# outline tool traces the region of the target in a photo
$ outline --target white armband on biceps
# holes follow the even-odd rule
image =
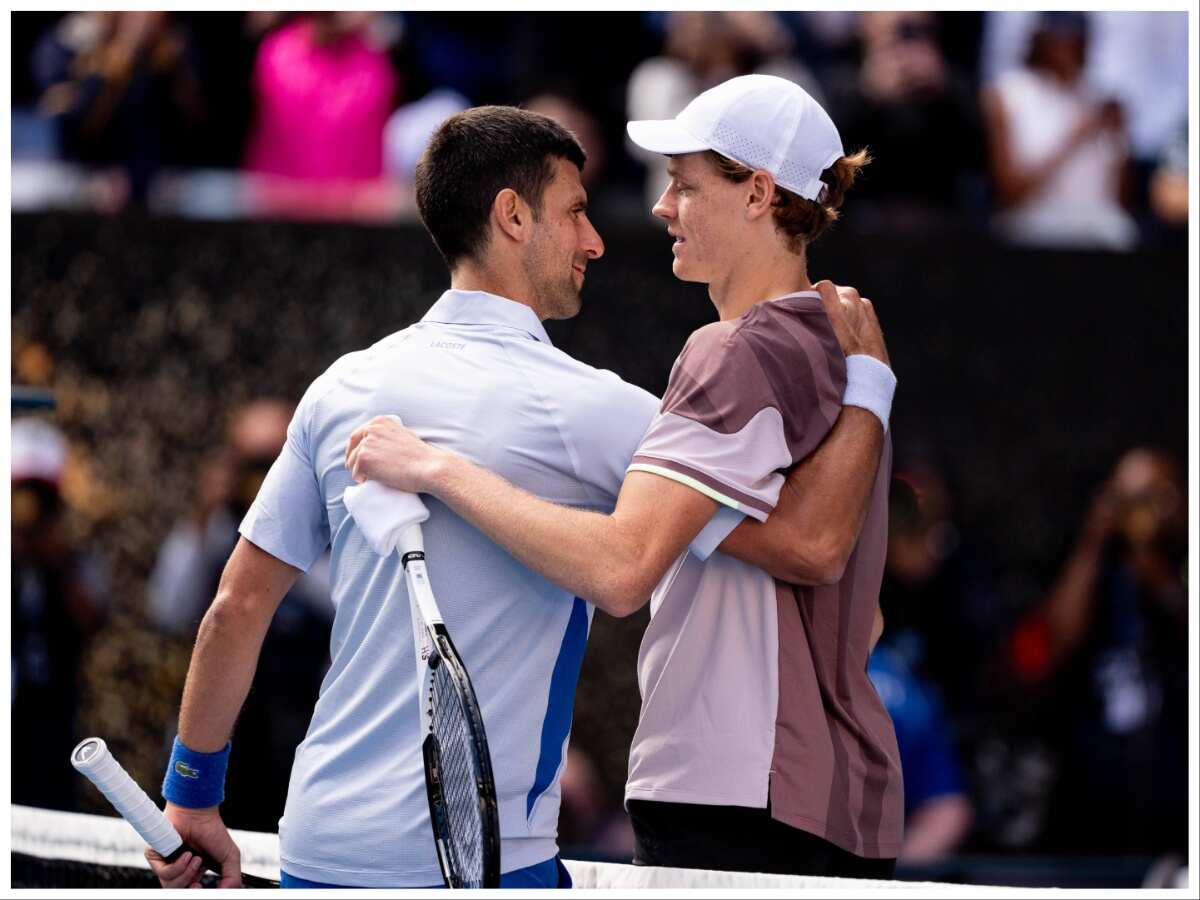
[[[847,373],[847,383],[843,398],[843,406],[857,406],[868,410],[877,415],[886,433],[889,425],[890,412],[897,380],[891,369],[886,365],[873,357],[863,354],[854,354],[846,357]]]

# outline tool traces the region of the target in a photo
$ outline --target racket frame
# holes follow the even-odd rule
[[[459,888],[462,882],[450,836],[441,772],[440,749],[432,727],[432,680],[436,670],[443,665],[466,717],[473,748],[472,763],[480,820],[483,826],[482,843],[484,855],[483,888],[499,887],[500,840],[499,817],[493,773],[482,716],[470,678],[445,625],[430,584],[425,559],[421,525],[413,524],[404,531],[399,546],[410,601],[419,688],[418,699],[427,795],[439,863],[447,888]]]

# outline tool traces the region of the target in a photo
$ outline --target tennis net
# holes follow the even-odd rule
[[[11,839],[11,888],[153,888],[158,886],[143,857],[144,842],[121,818],[52,811],[13,805]],[[643,888],[673,889],[802,890],[822,889],[862,891],[898,889],[922,894],[989,895],[1022,893],[1021,889],[891,881],[876,881],[647,867],[571,860],[563,860],[577,888],[629,890]],[[277,879],[279,875],[278,839],[275,834],[234,830],[232,834],[242,853],[242,872]]]

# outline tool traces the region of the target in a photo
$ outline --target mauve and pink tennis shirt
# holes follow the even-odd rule
[[[630,754],[627,799],[770,808],[774,818],[864,857],[890,858],[899,855],[903,822],[903,791],[898,749],[891,721],[865,670],[887,546],[887,500],[892,448],[887,439],[862,532],[839,584],[803,588],[779,582],[763,571],[716,551],[703,560],[694,552],[684,552],[652,594],[650,622],[640,647],[638,672],[643,706]],[[708,325],[693,334],[674,365],[663,402],[629,467],[686,483],[731,509],[764,521],[776,504],[787,469],[814,451],[836,422],[846,382],[845,359],[816,292],[810,290],[759,304],[740,319]]]

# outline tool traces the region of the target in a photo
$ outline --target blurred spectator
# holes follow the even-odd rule
[[[463,96],[450,88],[436,88],[415,101],[401,106],[390,117],[385,127],[384,139],[385,167],[390,176],[410,184],[413,180],[416,166],[432,134],[447,118],[469,107],[471,103]]]
[[[1186,238],[1186,227],[1188,223],[1189,200],[1188,189],[1188,153],[1187,130],[1186,125],[1177,132],[1175,137],[1165,150],[1152,176],[1150,186],[1150,199],[1151,209],[1161,222],[1178,229]]]
[[[77,780],[64,752],[80,739],[76,726],[81,690],[81,665],[89,640],[104,622],[109,606],[108,572],[100,557],[89,549],[72,543],[64,527],[65,504],[59,488],[67,467],[68,445],[60,430],[44,421],[26,418],[11,423],[12,598],[11,615],[12,638],[11,781],[13,803],[68,810],[75,809]]]
[[[111,205],[122,206],[125,193],[138,204],[145,200],[151,180],[161,167],[186,161],[188,132],[203,125],[204,110],[187,37],[166,12],[137,11],[133,12],[82,12],[69,14],[42,38],[33,56],[34,75],[42,90],[40,110],[58,124],[59,144],[65,158],[90,165],[119,167],[127,179]]]
[[[256,105],[245,155],[245,169],[257,177],[249,187],[247,202],[259,214],[313,217],[388,218],[404,201],[384,178],[384,129],[398,97],[398,80],[385,46],[397,36],[386,14],[370,12],[307,13],[285,23],[262,40],[255,63],[252,88]]]
[[[544,115],[555,120],[572,132],[580,142],[587,155],[586,163],[581,174],[581,180],[585,188],[592,190],[603,174],[606,162],[606,150],[598,121],[594,115],[565,91],[546,91],[527,100],[522,107]]]
[[[847,150],[866,146],[874,161],[857,190],[860,222],[875,219],[881,228],[902,226],[919,227],[941,220],[948,213],[966,213],[979,205],[983,150],[980,124],[972,91],[966,79],[950,66],[940,43],[938,17],[934,12],[861,12],[860,17],[861,60],[857,71],[834,70],[829,77],[831,113]]]
[[[858,13],[848,9],[817,11],[793,11],[779,13],[791,28],[796,40],[796,55],[821,75],[826,75],[824,64],[838,57],[849,58],[857,54],[858,26]]]
[[[982,100],[988,132],[992,173],[998,207],[997,225],[1010,240],[1043,246],[1088,247],[1128,250],[1137,242],[1136,224],[1122,206],[1127,157],[1123,110],[1117,100],[1099,93],[1082,78],[1088,49],[1087,19],[1080,13],[1043,13],[1036,22],[1024,68],[1006,71],[984,89]]]
[[[955,727],[973,736],[988,715],[982,701],[986,692],[986,661],[994,655],[1004,615],[990,571],[976,548],[969,545],[953,520],[953,495],[941,468],[919,456],[898,464],[889,497],[889,543],[880,599],[889,646],[904,657],[907,665],[941,694]]]
[[[477,105],[513,102],[511,92],[518,62],[516,58],[522,16],[517,13],[479,10],[468,15],[452,11],[403,12],[404,43],[412,58],[414,74],[422,87],[443,87],[469,99],[469,105]]]
[[[1161,452],[1140,447],[1126,453],[1094,500],[1074,548],[1045,599],[1021,624],[1011,639],[1010,664],[1019,684],[1052,690],[1052,723],[1062,730],[1059,782],[1052,800],[1047,848],[1064,852],[1115,854],[1186,852],[1188,791],[1188,600],[1184,580],[1187,546],[1186,490],[1177,461]]]
[[[397,78],[385,51],[372,43],[370,31],[375,14],[368,12],[311,13],[289,22],[265,38],[259,50],[252,82],[257,108],[246,156],[246,168],[250,171],[299,179],[363,181],[381,178],[383,171],[383,130],[397,93]]]
[[[558,834],[558,841],[564,856],[575,858],[601,858],[616,861],[627,862],[631,860],[634,852],[634,839],[631,823],[623,808],[606,797],[594,762],[584,750],[571,745],[567,754],[567,763],[560,782],[561,800]]]
[[[893,722],[900,753],[904,784],[905,825],[903,846],[899,858],[902,863],[921,863],[934,861],[955,852],[966,838],[972,823],[973,811],[966,780],[955,745],[953,731],[944,716],[936,692],[913,673],[902,653],[885,641],[878,646],[869,658],[868,672]]]
[[[327,556],[308,573],[301,574],[277,610],[262,646],[259,666],[232,739],[237,749],[230,760],[228,800],[221,811],[230,827],[275,831],[281,814],[295,748],[304,737],[329,658],[329,635],[333,613],[328,584]],[[149,619],[160,631],[193,640],[201,618],[213,600],[222,570],[238,538],[237,529],[274,460],[284,447],[292,407],[278,401],[257,400],[236,411],[231,418],[227,443],[201,464],[192,514],[175,525],[162,546],[149,585]]]
[[[742,10],[729,12],[674,11],[666,14],[663,54],[644,61],[634,69],[626,89],[628,119],[672,119],[698,94],[731,77],[751,73],[774,74],[797,83],[820,101],[822,93],[814,75],[791,56],[792,37],[775,12]],[[645,200],[647,213],[667,184],[666,157],[647,153],[628,144],[631,152],[646,164]]]
[[[1187,12],[1091,11],[1085,14],[1089,28],[1089,51],[1082,78],[1100,94],[1118,100],[1124,109],[1133,158],[1152,166],[1187,120],[1188,52],[1187,47],[1188,21]],[[1031,11],[1008,11],[987,13],[981,69],[985,81],[991,81],[1009,69],[1020,68],[1031,36],[1038,26],[1039,14]]]

